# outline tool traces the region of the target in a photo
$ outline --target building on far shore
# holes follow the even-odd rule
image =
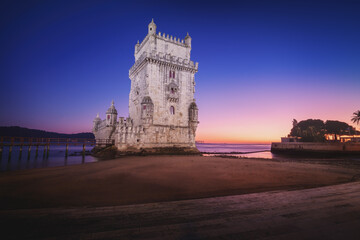
[[[340,135],[330,134],[326,134],[324,135],[326,143],[327,142],[347,142],[360,143],[360,135]],[[289,136],[285,137],[281,137],[281,141],[282,143],[297,142],[301,142],[301,137],[292,136]]]
[[[351,142],[360,143],[360,135],[341,135],[340,138],[340,142]]]
[[[281,142],[300,142],[301,138],[302,137],[289,136],[287,137],[281,137]]]
[[[135,45],[135,62],[128,72],[131,80],[131,87],[129,95],[129,117],[117,119],[117,112],[113,102],[107,111],[105,120],[100,119],[99,114],[94,120],[93,131],[98,146],[115,145],[119,151],[137,151],[142,149],[165,148],[181,148],[187,151],[197,151],[195,144],[195,136],[198,123],[198,108],[194,98],[195,88],[195,74],[198,70],[198,64],[190,60],[192,38],[188,34],[182,39],[158,32],[156,24],[152,20],[148,27],[148,33],[142,42]]]
[[[290,136],[281,138],[281,142],[273,142],[271,145],[271,153],[305,153],[338,154],[360,154],[360,135],[339,135],[336,141],[333,135],[330,134],[325,136],[326,142],[300,142],[301,138],[294,137]]]

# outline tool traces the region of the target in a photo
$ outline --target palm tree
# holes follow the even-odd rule
[[[354,111],[353,116],[351,120],[354,124],[355,123],[359,124],[360,120],[360,110],[359,110],[355,112]]]

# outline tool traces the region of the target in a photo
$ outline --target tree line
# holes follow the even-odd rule
[[[323,142],[326,140],[325,135],[330,134],[334,135],[334,141],[337,141],[337,136],[342,135],[356,135],[360,134],[355,128],[344,122],[331,120],[323,121],[319,119],[309,119],[298,122],[295,118],[293,121],[293,126],[290,132],[289,136],[299,137],[301,142]],[[359,124],[360,120],[360,110],[353,113],[351,121],[355,123]]]

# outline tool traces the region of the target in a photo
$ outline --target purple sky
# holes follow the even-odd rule
[[[192,60],[199,62],[199,71],[196,75],[196,97],[199,108],[200,122],[197,139],[216,142],[267,142],[276,140],[290,132],[292,119],[302,120],[312,118],[350,122],[352,113],[360,108],[360,1],[209,1],[205,4],[200,1],[179,2],[161,1],[76,1],[6,1],[2,3],[0,15],[1,22],[0,43],[1,50],[0,126],[15,125],[45,130],[69,133],[91,131],[92,121],[98,111],[102,117],[113,99],[120,115],[128,116],[128,97],[130,86],[128,71],[134,62],[134,44],[146,36],[148,23],[154,18],[158,30],[183,39],[188,31],[192,38]]]

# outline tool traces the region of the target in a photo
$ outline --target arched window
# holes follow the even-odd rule
[[[175,114],[175,110],[174,106],[171,106],[170,109],[170,114],[173,115]]]
[[[171,71],[170,69],[169,74],[169,78],[175,78],[175,71]]]

